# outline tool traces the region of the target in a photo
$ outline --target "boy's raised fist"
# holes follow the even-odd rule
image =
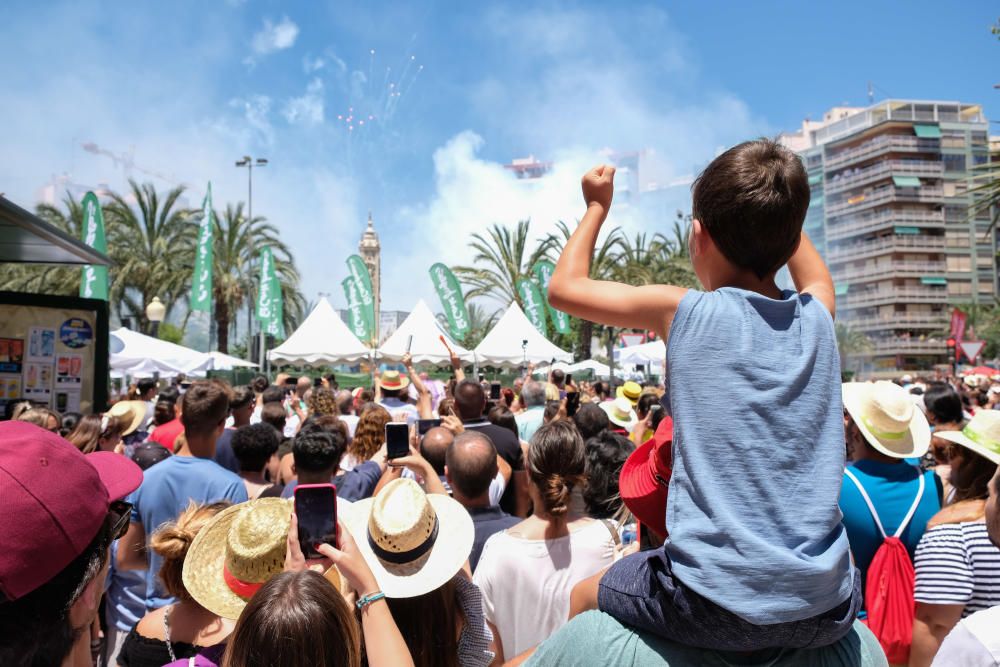
[[[596,205],[602,207],[606,213],[610,207],[614,189],[613,183],[615,167],[608,165],[600,165],[587,172],[582,178],[582,191],[587,206]]]

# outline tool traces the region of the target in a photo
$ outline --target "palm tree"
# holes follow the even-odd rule
[[[469,318],[469,330],[465,337],[461,340],[462,345],[468,349],[472,349],[476,347],[495,325],[500,316],[500,310],[495,310],[490,312],[484,307],[477,303],[467,302],[467,307]]]
[[[591,265],[590,277],[594,279],[619,279],[620,259],[626,238],[619,227],[611,229],[595,249]],[[590,359],[592,352],[592,339],[596,333],[602,340],[608,337],[607,328],[589,321],[580,319],[576,358],[583,360]],[[565,221],[558,221],[557,226],[558,234],[549,236],[551,256],[557,260],[562,250],[572,233]]]
[[[846,370],[849,357],[862,354],[870,350],[872,346],[872,341],[867,335],[860,331],[854,329],[843,323],[835,323],[835,332],[840,358],[842,373],[845,377],[849,374],[855,374]]]
[[[472,236],[471,247],[476,253],[472,259],[473,266],[452,267],[454,272],[461,282],[470,287],[466,297],[488,296],[509,305],[512,300],[523,306],[516,288],[517,282],[524,278],[532,279],[532,271],[537,261],[545,257],[552,244],[551,236],[541,240],[532,251],[528,251],[530,220],[521,220],[514,230],[499,224],[493,224],[485,236],[477,233]]]
[[[183,186],[176,187],[161,198],[152,183],[140,184],[130,179],[130,192],[128,198],[116,193],[111,193],[111,203],[104,208],[107,225],[108,245],[115,263],[109,294],[109,301],[121,317],[123,304],[131,314],[138,316],[144,330],[149,330],[149,323],[145,321],[144,309],[154,296],[159,296],[167,308],[167,314],[179,302],[187,299],[194,259],[194,251],[197,234],[193,224],[197,211],[181,208],[177,203],[184,190]]]
[[[257,284],[254,273],[260,248],[271,247],[275,267],[280,281],[297,290],[299,276],[289,249],[279,239],[280,231],[259,215],[249,220],[244,213],[244,206],[242,202],[235,205],[228,204],[222,215],[215,211],[213,216],[215,224],[213,254],[213,317],[216,324],[218,350],[228,354],[230,328],[235,322],[235,316],[244,305],[251,306],[255,300]],[[287,298],[284,307],[288,308]]]

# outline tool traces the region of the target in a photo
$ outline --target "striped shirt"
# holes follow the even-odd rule
[[[940,525],[927,530],[921,539],[916,551],[915,562],[916,585],[915,590],[915,601],[930,604],[964,604],[963,616],[1000,604],[1000,549],[991,543],[984,521]]]

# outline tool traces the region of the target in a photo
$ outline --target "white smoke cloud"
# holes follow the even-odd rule
[[[265,19],[262,28],[252,36],[251,47],[254,53],[258,55],[266,55],[281,50],[287,49],[293,46],[299,33],[299,28],[292,20],[285,16],[275,24],[269,19]]]

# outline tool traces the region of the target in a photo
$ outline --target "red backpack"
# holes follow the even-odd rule
[[[925,478],[921,471],[919,478],[919,487],[916,498],[894,535],[887,536],[876,510],[869,496],[858,479],[848,468],[844,473],[853,481],[868,507],[883,540],[869,566],[866,578],[865,608],[867,612],[867,625],[879,641],[890,664],[907,664],[909,657],[915,611],[914,598],[915,573],[907,548],[899,538],[910,522],[921,500],[925,487]]]

